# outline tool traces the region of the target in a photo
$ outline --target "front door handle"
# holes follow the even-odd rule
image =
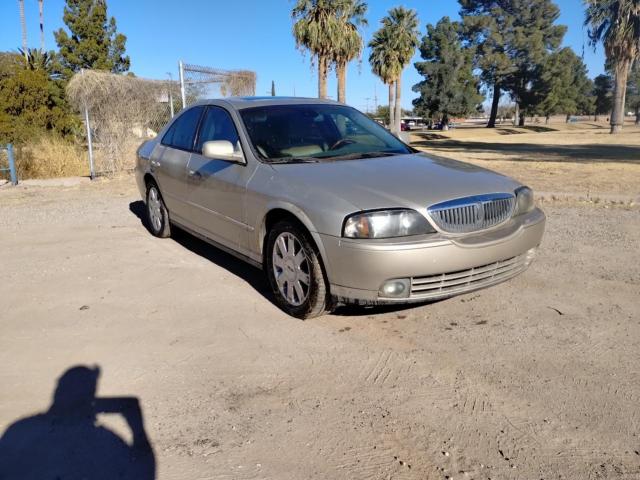
[[[188,173],[191,178],[198,180],[202,179],[202,175],[199,171],[193,170],[189,170]]]
[[[160,166],[160,162],[159,161],[151,160],[150,163],[152,167],[158,167]]]

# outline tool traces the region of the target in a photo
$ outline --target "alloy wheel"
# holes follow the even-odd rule
[[[161,209],[162,206],[158,191],[154,185],[149,189],[148,200],[148,204],[149,218],[151,222],[153,229],[157,232],[161,230],[162,226],[163,217]]]
[[[279,291],[282,296],[290,305],[299,306],[303,304],[309,295],[310,287],[310,274],[309,261],[300,241],[297,237],[290,232],[283,232],[277,237],[273,246],[272,257],[273,272]]]

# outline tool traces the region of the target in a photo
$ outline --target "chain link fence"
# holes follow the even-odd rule
[[[225,70],[179,62],[179,68],[182,103],[185,107],[203,99],[236,96],[254,96],[256,89],[256,73],[248,70]]]
[[[133,168],[136,149],[143,140],[154,137],[157,133],[171,118],[174,112],[180,109],[180,87],[178,83],[166,80],[152,80],[103,72],[86,70],[72,77],[67,87],[67,95],[72,104],[82,113],[86,129],[87,146],[91,168],[91,176],[109,174]]]
[[[86,144],[91,177],[110,174],[133,169],[135,162],[135,151],[142,141],[154,137],[181,109],[202,99],[256,94],[256,73],[248,70],[225,70],[188,64],[179,62],[179,81],[146,79],[127,75],[120,75],[97,71],[85,70],[73,76],[67,87],[67,94],[70,101],[82,115],[86,130]]]

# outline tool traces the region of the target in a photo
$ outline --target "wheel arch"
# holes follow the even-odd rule
[[[149,185],[152,183],[159,187],[157,182],[153,175],[149,172],[146,172],[143,178],[146,188],[149,188]]]
[[[268,233],[273,226],[278,222],[282,220],[288,219],[296,223],[306,230],[318,251],[320,256],[327,280],[330,278],[330,264],[321,238],[313,224],[307,215],[300,209],[292,205],[284,203],[279,203],[270,206],[260,223],[260,227],[258,233],[258,242],[263,265],[266,265],[265,256],[267,254],[266,244],[268,237]]]

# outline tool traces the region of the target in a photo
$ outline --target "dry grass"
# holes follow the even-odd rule
[[[429,131],[412,134],[412,143],[416,148],[438,155],[469,162],[512,176],[540,191],[570,193],[588,196],[601,195],[615,195],[637,197],[640,192],[640,128],[628,123],[622,134],[609,135],[606,123],[585,122],[576,124],[554,123],[550,125],[537,124],[522,128],[504,126],[494,129],[479,127],[460,128],[447,132]]]
[[[133,170],[135,166],[136,156],[136,152],[143,140],[129,137],[119,142],[118,151],[118,156],[114,158],[112,155],[113,150],[105,148],[100,144],[94,144],[94,166],[96,175],[105,176],[112,176],[120,172],[128,172]]]
[[[82,176],[88,176],[89,172],[87,155],[84,149],[70,142],[51,136],[44,136],[33,142],[19,148],[16,154],[16,164],[19,179]]]

